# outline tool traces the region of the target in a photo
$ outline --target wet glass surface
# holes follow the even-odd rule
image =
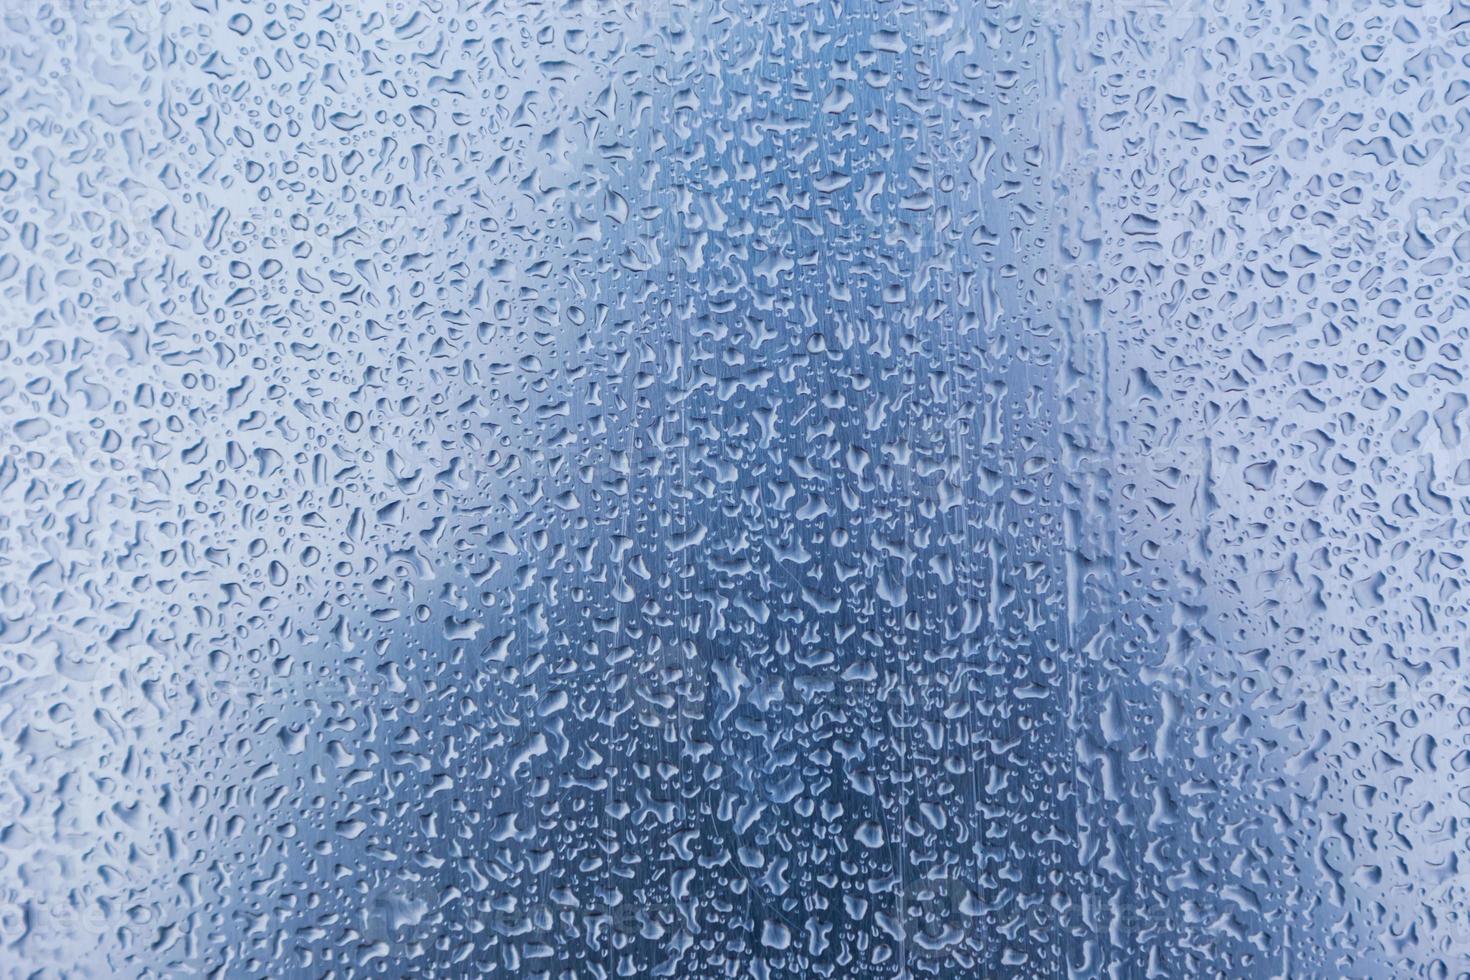
[[[431,977],[1465,977],[1470,686],[1463,660],[1470,383],[1466,383],[1470,6],[1408,3],[600,3],[15,2],[0,10],[0,949],[6,976]]]

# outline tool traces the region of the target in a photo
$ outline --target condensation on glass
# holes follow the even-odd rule
[[[1456,977],[1469,971],[1470,688],[1465,669],[1470,189],[1470,6],[1454,3],[812,2],[722,3],[15,0],[0,12],[0,963],[12,976],[1076,977]]]

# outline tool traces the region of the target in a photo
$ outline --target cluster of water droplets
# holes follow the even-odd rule
[[[0,965],[11,976],[1452,977],[1469,971],[1470,689],[1462,663],[1470,395],[1465,376],[1470,260],[1470,6],[1408,3],[830,2],[23,2],[0,11],[0,811]]]

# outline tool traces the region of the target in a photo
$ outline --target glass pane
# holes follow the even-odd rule
[[[1462,657],[1467,415],[1465,139],[1470,12],[1458,5],[1029,2],[463,3],[15,0],[0,23],[0,964],[16,976],[1327,977],[1464,976],[1470,698]]]

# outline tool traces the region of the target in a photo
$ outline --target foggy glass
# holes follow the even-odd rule
[[[1470,214],[1469,6],[1410,3],[837,2],[313,2],[13,0],[0,13],[0,964],[14,977],[1466,977],[1470,683],[1464,668]]]

